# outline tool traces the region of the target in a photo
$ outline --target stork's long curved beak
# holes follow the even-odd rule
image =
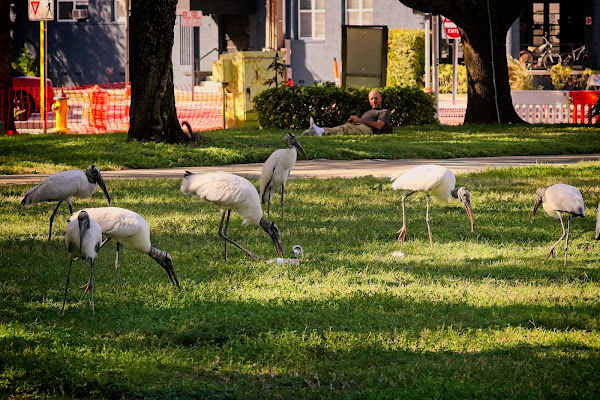
[[[532,225],[534,221],[534,217],[539,207],[542,202],[542,198],[538,196],[535,201],[533,211],[531,217],[531,223]]]
[[[474,222],[472,208],[470,202],[465,202],[464,206],[471,224],[471,232],[474,232]]]
[[[284,252],[282,243],[278,229],[271,234],[271,236],[275,249],[276,253],[278,257],[284,258]]]
[[[80,253],[81,252],[83,239],[85,235],[85,234],[90,227],[90,222],[89,218],[79,218],[78,220],[80,241],[79,246]]]
[[[305,160],[307,157],[307,156],[304,149],[303,148],[301,144],[297,141],[294,144],[294,145],[297,149],[301,151],[304,156]]]
[[[98,184],[104,193],[107,199],[109,204],[111,203],[111,200],[105,184],[103,179],[101,175],[99,175],[97,181]]]

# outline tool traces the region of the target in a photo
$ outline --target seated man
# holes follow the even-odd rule
[[[374,89],[369,94],[369,99],[372,109],[366,112],[360,117],[354,115],[350,116],[347,123],[339,126],[329,128],[327,127],[318,127],[311,117],[309,129],[303,131],[303,135],[321,136],[326,135],[360,135],[386,133],[392,133],[390,122],[391,116],[389,110],[381,108],[382,98],[380,91]]]

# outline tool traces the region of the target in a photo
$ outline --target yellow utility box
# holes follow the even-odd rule
[[[268,88],[284,84],[284,72],[285,51],[245,51],[235,53],[221,54],[219,60],[213,62],[213,81],[222,83],[224,89],[223,98],[224,128],[258,126],[257,117],[252,100],[255,95]]]

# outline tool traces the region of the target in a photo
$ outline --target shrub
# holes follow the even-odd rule
[[[571,74],[572,69],[568,67],[565,67],[561,64],[557,64],[551,67],[551,77],[553,85],[556,90],[560,90],[564,87],[568,80]]]
[[[350,115],[360,115],[371,108],[368,99],[369,88],[336,87],[332,82],[321,85],[296,86],[292,87],[286,86],[268,89],[255,96],[253,100],[257,112],[259,125],[263,128],[300,129],[308,127],[308,119],[312,116],[317,124],[323,126],[336,126],[345,123]],[[391,126],[408,125],[421,125],[435,122],[434,114],[435,110],[433,97],[416,88],[392,86],[380,89],[383,97],[383,106],[391,111]]]
[[[388,47],[387,86],[423,86],[423,72],[425,67],[424,30],[410,29],[393,29],[389,30]]]
[[[32,76],[37,76],[37,71],[35,59],[31,53],[25,48],[21,48],[18,56],[16,60],[11,63],[13,68],[21,73],[25,75]]]
[[[453,68],[451,64],[439,64],[439,93],[452,93]],[[466,94],[468,89],[467,75],[467,71],[465,65],[458,65],[458,76],[457,93]]]
[[[524,61],[520,59],[515,59],[509,55],[507,55],[508,68],[509,80],[511,90],[533,90],[533,80],[526,65]]]

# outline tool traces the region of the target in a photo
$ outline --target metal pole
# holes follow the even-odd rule
[[[126,58],[125,69],[125,84],[126,86],[130,84],[130,76],[129,67],[130,63],[129,44],[129,38],[130,8],[130,0],[125,0],[125,54]]]
[[[436,113],[435,117],[439,119],[439,35],[440,37],[439,24],[440,26],[439,19],[440,19],[439,15],[434,15],[432,22],[432,36],[433,58],[433,83],[432,88],[435,95],[436,109]]]
[[[40,115],[43,121],[43,134],[47,133],[46,93],[46,77],[47,73],[46,71],[47,67],[46,58],[47,49],[46,38],[46,21],[42,20],[40,23]]]
[[[425,17],[425,80],[424,84],[426,89],[431,88],[431,18],[432,18],[431,14],[426,14]]]
[[[191,33],[191,38],[190,42],[191,48],[190,52],[191,56],[191,77],[192,75],[191,84],[192,82],[191,91],[191,100],[194,101],[194,97],[195,77],[195,57],[194,53],[195,35],[195,27],[190,27]]]
[[[454,40],[453,38],[453,70],[452,93],[452,99],[454,105],[456,101],[457,92],[458,68],[458,45],[459,39],[455,38]]]

